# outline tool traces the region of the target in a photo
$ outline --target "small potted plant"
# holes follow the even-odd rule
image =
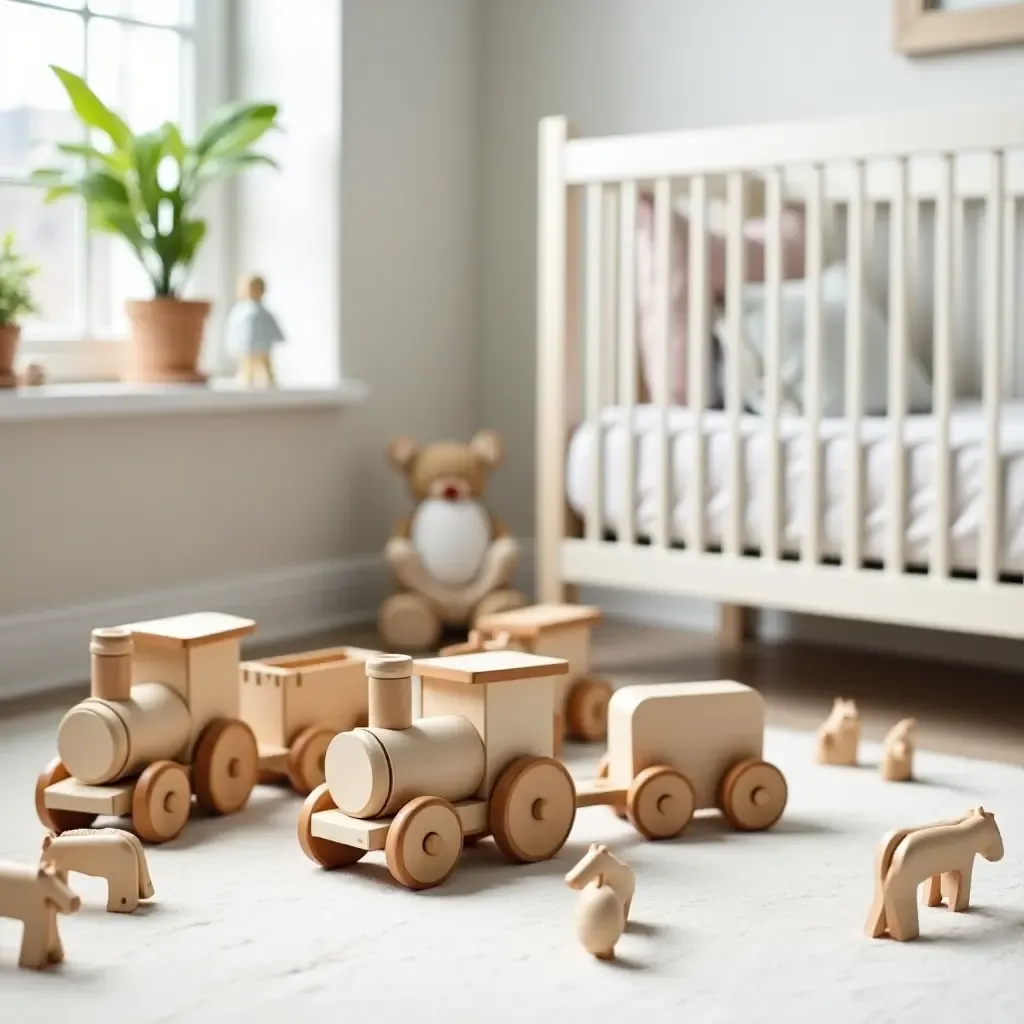
[[[132,249],[152,283],[153,297],[129,301],[126,308],[131,327],[131,363],[123,379],[155,383],[201,383],[206,379],[197,368],[211,302],[185,299],[181,295],[207,231],[207,222],[197,214],[197,204],[211,183],[259,165],[278,167],[269,156],[254,151],[253,146],[277,124],[278,105],[264,102],[243,102],[230,105],[213,115],[194,142],[186,142],[179,126],[169,122],[152,131],[137,134],[96,96],[80,76],[51,65],[67,94],[77,118],[90,133],[104,138],[104,149],[80,142],[64,142],[57,149],[78,162],[77,167],[36,170],[34,180],[48,186],[47,202],[74,195],[85,202],[90,230],[119,236]]]
[[[20,318],[37,312],[29,282],[38,272],[38,268],[31,264],[16,250],[14,232],[8,232],[0,240],[0,387],[8,388],[16,386],[17,381],[14,371],[14,363],[20,339]]]

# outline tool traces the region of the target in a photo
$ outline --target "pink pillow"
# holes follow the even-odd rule
[[[659,352],[660,340],[657,319],[653,197],[645,193],[638,200],[636,233],[637,307],[639,339],[644,381],[651,401],[658,394]],[[674,210],[672,221],[672,244],[670,297],[670,404],[687,405],[687,380],[686,367],[688,351],[689,222],[686,216]],[[783,275],[785,279],[804,277],[805,243],[804,218],[801,210],[789,208],[782,213]],[[764,281],[766,224],[765,220],[748,218],[745,223],[745,277],[747,282],[755,283]],[[714,301],[724,302],[727,246],[725,236],[708,230],[710,292]],[[708,348],[714,315],[713,309],[709,318]]]

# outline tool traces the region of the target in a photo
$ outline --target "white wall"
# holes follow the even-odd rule
[[[519,533],[532,532],[534,377],[536,135],[538,118],[551,114],[567,115],[581,135],[666,130],[763,121],[880,114],[904,108],[1012,102],[1024,81],[1024,48],[910,61],[891,51],[891,0],[484,0],[482,100],[482,394],[486,422],[506,433],[512,453],[509,467],[494,480],[495,505]]]

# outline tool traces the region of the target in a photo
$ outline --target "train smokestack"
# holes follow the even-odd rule
[[[120,627],[96,629],[92,631],[90,644],[91,662],[91,697],[120,702],[129,700],[131,696],[133,639],[130,630]]]
[[[367,659],[365,669],[368,680],[368,721],[371,728],[398,730],[410,729],[412,723],[412,658],[404,655],[382,655]]]

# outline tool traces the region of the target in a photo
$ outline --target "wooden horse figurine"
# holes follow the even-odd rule
[[[55,868],[47,864],[27,865],[0,862],[0,916],[23,921],[24,928],[19,960],[20,967],[39,969],[64,961],[64,952],[57,925],[56,915],[76,913],[80,908],[81,900],[59,876]]]
[[[860,717],[855,701],[836,697],[830,715],[817,731],[816,761],[821,764],[855,766],[858,762],[858,748],[860,736]]]
[[[114,828],[70,830],[59,835],[51,833],[43,838],[41,861],[53,865],[62,881],[66,882],[70,871],[105,878],[108,884],[107,910],[111,912],[132,913],[138,908],[140,900],[148,899],[155,894],[142,844],[136,836],[129,832]]]
[[[578,938],[585,948],[598,959],[614,959],[614,947],[626,926],[632,899],[635,891],[635,874],[628,866],[613,855],[607,847],[601,844],[592,844],[586,855],[565,877],[569,887],[580,891],[574,916]]]
[[[913,760],[915,744],[916,719],[906,718],[897,723],[888,733],[883,743],[882,757],[880,769],[882,778],[887,781],[909,781],[913,774]]]
[[[914,828],[894,830],[883,837],[877,850],[875,864],[875,895],[866,926],[868,937],[879,938],[886,934],[898,941],[908,941],[920,935],[916,895],[918,886],[925,881],[929,884],[924,898],[928,906],[938,906],[946,896],[951,911],[962,912],[969,908],[974,858],[979,854],[990,862],[998,862],[1004,855],[1003,841],[993,814],[979,806],[961,818]]]

